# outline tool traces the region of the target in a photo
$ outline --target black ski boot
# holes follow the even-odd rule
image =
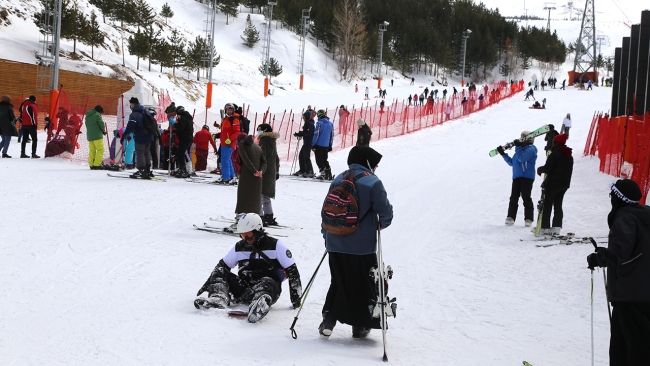
[[[255,323],[264,318],[270,309],[271,305],[272,299],[270,295],[264,292],[260,292],[255,294],[251,303],[249,307],[248,320],[251,323]]]
[[[7,154],[2,154],[2,158],[11,158],[13,157]]]
[[[262,218],[264,227],[271,226],[277,226],[279,225],[273,216],[273,214],[264,214]]]
[[[138,169],[136,172],[128,176],[131,178],[136,179],[142,179],[143,177],[143,171],[142,169]]]
[[[370,333],[371,329],[372,328],[368,328],[357,326],[352,326],[352,337],[355,339],[360,339],[364,338]]]
[[[142,179],[144,179],[149,180],[153,178],[153,173],[150,169],[150,166],[146,166],[142,172],[141,180]]]
[[[21,154],[20,158],[29,158],[31,157],[27,155],[23,152],[21,152]]]
[[[31,158],[35,159],[39,159],[41,157],[36,154],[34,152],[31,156]]]
[[[319,333],[321,336],[328,337],[331,335],[336,324],[336,320],[334,319],[330,316],[328,311],[324,311],[323,314],[323,320],[319,326]]]
[[[216,308],[223,309],[227,308],[230,304],[230,295],[228,287],[221,279],[217,279],[218,282],[212,284],[207,287],[207,291],[209,294],[209,298],[199,297],[194,300],[194,305],[196,309],[203,309]]]

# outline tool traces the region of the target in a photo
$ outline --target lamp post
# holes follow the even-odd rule
[[[301,24],[300,57],[299,63],[300,80],[299,89],[302,90],[304,85],[304,67],[305,45],[307,22],[310,17],[310,12],[312,8],[311,6],[309,9],[303,9],[302,12]]]
[[[268,1],[268,5],[270,9],[269,12],[269,24],[268,22],[266,41],[267,42],[266,49],[265,73],[264,88],[264,97],[268,96],[269,86],[269,74],[270,44],[271,28],[273,9],[273,5],[277,5],[277,1]]]
[[[466,51],[467,40],[469,37],[469,35],[472,31],[470,29],[466,29],[468,30],[464,31],[462,36],[463,38],[463,64],[461,77],[462,83],[461,81],[461,86],[464,87],[464,75],[465,71]]]
[[[379,24],[379,37],[378,44],[379,48],[378,69],[378,89],[381,89],[381,83],[382,79],[381,74],[382,61],[383,51],[383,35],[385,31],[386,31],[389,24],[387,21],[383,21],[385,22]]]

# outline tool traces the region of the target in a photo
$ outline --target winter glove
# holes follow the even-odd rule
[[[504,150],[502,146],[498,146],[497,148],[497,152],[501,155],[504,156],[502,155],[506,155],[505,154]]]
[[[599,263],[598,254],[596,253],[592,253],[587,257],[588,267],[590,270],[594,270],[596,267],[600,267]]]
[[[330,145],[328,148],[328,152],[331,152],[332,151],[332,147]]]
[[[168,120],[173,126],[176,122],[176,121],[174,117],[173,116],[169,116],[168,119]]]
[[[538,167],[537,170],[537,175],[540,176],[542,175],[543,171],[542,172],[542,167]]]
[[[523,143],[518,139],[517,139],[513,141],[513,145],[519,147],[517,146],[522,146]]]
[[[276,180],[278,180],[280,176],[280,174],[278,173],[276,173]]]
[[[225,141],[226,145],[230,145],[231,143],[231,141],[228,137]]]

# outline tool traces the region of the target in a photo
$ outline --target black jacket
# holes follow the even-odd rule
[[[547,143],[544,149],[545,151],[549,151],[552,149],[554,142],[554,137],[558,135],[559,133],[558,131],[554,130],[547,132],[545,136],[545,140]]]
[[[179,114],[180,117],[177,122],[174,126],[176,134],[180,142],[181,141],[192,141],[194,133],[193,132],[193,121],[192,116],[189,112],[185,111]]]
[[[608,297],[610,302],[650,302],[650,207],[643,205],[626,205],[617,211],[610,227],[608,247],[598,252],[598,258],[602,265],[607,265],[608,281]]]
[[[358,129],[358,133],[356,146],[369,146],[370,140],[372,135],[372,131],[371,130],[367,124],[365,124],[360,128]]]
[[[8,102],[0,102],[0,135],[11,136],[15,136],[14,132],[16,131],[14,123],[16,119],[14,112],[13,105]]]
[[[538,168],[538,174],[546,173],[545,186],[547,190],[556,189],[569,189],[572,175],[574,160],[572,156],[572,149],[560,144],[556,144],[551,153],[547,158],[545,165]]]

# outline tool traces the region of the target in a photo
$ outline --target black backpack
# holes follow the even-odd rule
[[[144,115],[143,116],[143,132],[148,135],[155,135],[158,131],[157,123],[156,121],[151,114],[145,112],[140,114]]]

